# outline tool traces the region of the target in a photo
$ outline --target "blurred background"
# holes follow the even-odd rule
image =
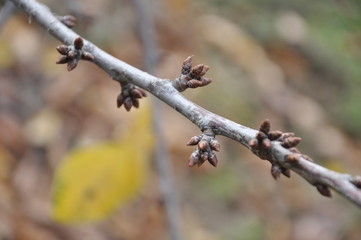
[[[316,163],[336,171],[361,175],[361,2],[357,0],[312,1],[260,0],[153,0],[147,9],[154,18],[155,28],[160,55],[154,75],[164,78],[174,79],[179,76],[182,61],[189,55],[194,55],[194,64],[204,63],[211,67],[207,75],[214,80],[210,86],[184,92],[185,96],[206,109],[252,128],[257,128],[262,120],[270,118],[273,129],[296,132],[303,140],[299,146],[300,150],[314,159]],[[126,129],[134,109],[129,114],[123,109],[116,109],[116,98],[119,93],[119,85],[95,65],[82,61],[75,70],[69,73],[64,66],[54,64],[60,56],[54,48],[61,44],[22,12],[15,10],[0,29],[0,240],[23,239],[29,240],[86,239],[170,239],[163,197],[160,190],[158,173],[154,165],[154,157],[149,156],[151,169],[140,192],[130,201],[105,220],[86,224],[59,224],[51,218],[51,197],[54,175],[63,159],[76,147],[118,139]],[[200,134],[199,129],[171,108],[164,106],[162,133],[168,142],[175,190],[180,204],[179,218],[184,239],[237,239],[246,240],[361,239],[361,210],[335,193],[332,199],[322,197],[312,186],[294,173],[290,179],[282,177],[276,183],[270,173],[270,164],[259,159],[239,144],[220,136],[221,152],[217,154],[220,162],[216,169],[206,163],[201,167],[188,168],[187,163],[193,148],[184,146],[191,137]],[[143,51],[137,27],[139,17],[131,0],[74,0],[62,1],[49,0],[43,1],[58,15],[74,14],[79,20],[74,30],[107,52],[136,67],[144,68]]]

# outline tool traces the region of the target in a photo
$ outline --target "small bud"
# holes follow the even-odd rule
[[[71,71],[76,68],[77,64],[78,64],[78,60],[76,59],[72,59],[68,61],[67,66],[67,70],[70,71]]]
[[[218,160],[215,154],[210,154],[209,158],[208,159],[209,163],[215,167],[217,167],[218,163]]]
[[[331,198],[332,196],[330,189],[326,186],[322,184],[317,184],[315,185],[319,193],[324,196],[327,197]]]
[[[204,77],[201,78],[202,86],[205,86],[211,83],[212,81],[212,79],[210,78],[202,78]]]
[[[256,139],[260,141],[262,141],[262,140],[267,138],[267,135],[263,132],[259,131],[256,136]]]
[[[132,102],[132,104],[135,108],[139,108],[139,100],[135,98],[131,98]]]
[[[67,15],[62,17],[61,18],[61,22],[67,26],[68,28],[72,28],[75,27],[77,21],[76,17],[75,17],[71,15]]]
[[[198,143],[198,148],[203,151],[206,151],[208,147],[208,145],[207,141],[203,140]]]
[[[69,51],[68,51],[67,55],[68,59],[74,59],[75,57],[75,52],[71,50]]]
[[[67,56],[61,56],[57,62],[55,63],[58,64],[63,64],[68,63],[69,59],[68,60]]]
[[[57,46],[56,49],[59,53],[63,55],[67,55],[67,54],[70,49],[68,46],[64,45],[59,45],[61,46]]]
[[[193,152],[190,157],[190,159],[188,165],[190,167],[192,167],[198,164],[199,160],[199,156],[198,152]]]
[[[219,152],[220,150],[220,143],[216,140],[214,139],[210,141],[210,146],[212,150]]]
[[[188,142],[186,145],[188,146],[197,145],[201,138],[200,136],[193,136]]]
[[[202,70],[199,75],[201,77],[205,75],[209,69],[209,66],[205,65],[204,65]]]
[[[132,99],[130,97],[126,97],[128,98],[125,98],[124,103],[123,103],[126,110],[127,111],[129,112],[131,108],[133,105]]]
[[[190,56],[188,57],[183,61],[181,73],[183,74],[181,75],[186,75],[190,73],[192,66],[192,64],[193,56]]]
[[[281,167],[277,164],[272,164],[271,170],[271,174],[276,181],[280,176],[281,174]]]
[[[268,134],[268,131],[269,133],[271,127],[270,122],[270,120],[269,119],[265,119],[261,124],[260,127],[260,131],[266,134]]]
[[[280,144],[284,147],[287,148],[291,148],[296,146],[301,142],[301,138],[297,137],[289,137],[285,139],[284,139],[282,143]]]
[[[272,131],[268,133],[269,139],[272,141],[276,140],[282,136],[280,135],[284,134],[280,131]]]
[[[281,171],[283,175],[289,178],[291,177],[291,173],[290,169],[286,169],[288,168],[281,167]]]
[[[280,138],[280,139],[277,140],[282,141],[285,139],[290,137],[294,137],[295,135],[295,133],[289,132],[285,133],[283,133]]]
[[[130,95],[134,98],[142,98],[143,97],[142,94],[139,89],[135,88],[133,88],[132,90],[131,88]]]
[[[297,163],[300,159],[298,154],[289,154],[291,155],[287,155],[287,160],[292,163]]]
[[[84,44],[84,42],[82,38],[81,37],[77,37],[74,41],[74,45],[75,49],[79,50],[82,49],[82,48]]]
[[[117,108],[120,108],[122,105],[124,101],[124,98],[122,94],[120,93],[117,98],[117,102],[116,100],[117,104]]]
[[[267,138],[266,138],[262,140],[262,147],[266,149],[269,149],[271,146],[271,141]]]
[[[203,162],[207,161],[209,156],[208,152],[202,152],[200,156],[200,157],[202,161]]]
[[[249,142],[249,146],[254,149],[260,148],[259,147],[258,140],[256,139],[251,139]]]
[[[193,79],[198,79],[202,76],[199,74],[201,74],[203,70],[205,65],[204,64],[200,64],[196,66],[191,70],[190,75],[190,77]]]
[[[190,88],[196,88],[202,86],[202,82],[198,80],[193,80],[195,79],[191,80],[187,82],[187,86]]]
[[[92,61],[94,60],[94,57],[91,53],[87,52],[83,52],[82,57],[83,60]]]
[[[140,88],[136,89],[140,91],[142,96],[145,97],[147,97],[147,95],[146,91]]]

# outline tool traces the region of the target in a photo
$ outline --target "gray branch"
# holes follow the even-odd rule
[[[250,145],[251,140],[256,138],[259,131],[246,127],[208,111],[185,98],[173,85],[173,81],[166,79],[161,79],[140,70],[112,56],[100,49],[89,41],[84,40],[84,50],[90,53],[94,56],[94,63],[104,70],[116,81],[126,81],[138,86],[146,90],[173,108],[199,127],[202,131],[211,129],[215,135],[222,135],[234,140],[242,144],[247,148],[252,149]],[[262,158],[278,164],[284,168],[292,170],[301,176],[314,186],[325,186],[333,189],[360,207],[361,203],[360,177],[354,177],[348,174],[341,174],[330,170],[311,162],[302,154],[297,154],[297,161],[291,161],[289,156],[296,154],[284,147],[277,141],[271,141],[266,157],[255,152],[259,156]],[[69,29],[56,18],[47,7],[34,0],[11,0],[30,17],[41,25],[51,34],[62,42],[68,45],[72,44],[75,38],[80,37],[76,33]]]

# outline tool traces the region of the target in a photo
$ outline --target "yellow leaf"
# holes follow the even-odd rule
[[[90,222],[104,219],[112,213],[120,206],[126,203],[139,192],[145,179],[148,168],[148,162],[153,142],[151,127],[151,116],[150,109],[143,105],[140,114],[135,116],[135,120],[125,136],[120,141],[103,143],[98,145],[85,147],[75,150],[68,155],[57,170],[53,187],[53,216],[55,220],[65,223],[73,223]]]

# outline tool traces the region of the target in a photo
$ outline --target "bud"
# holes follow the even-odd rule
[[[260,127],[260,131],[261,131],[266,134],[270,131],[271,125],[270,126],[270,121],[269,119],[265,119],[261,124]]]
[[[208,145],[207,141],[203,140],[198,143],[198,148],[203,151],[206,151],[208,147]]]
[[[68,46],[64,45],[59,45],[61,46],[57,46],[56,48],[59,53],[63,55],[67,55],[67,54],[70,49]]]
[[[212,150],[219,152],[220,150],[220,143],[216,140],[214,139],[210,141],[210,145]]]
[[[186,145],[188,146],[197,145],[201,138],[200,136],[193,136],[188,142]]]
[[[68,56],[61,56],[56,63],[57,64],[64,64],[68,62],[70,60],[66,57]]]
[[[83,39],[81,37],[77,37],[74,41],[73,45],[74,44],[75,49],[79,50],[83,47],[84,43]]]
[[[192,61],[193,56],[190,56],[186,58],[183,62],[181,71],[182,75],[186,75],[190,73],[192,66]]]
[[[91,53],[87,52],[83,52],[82,57],[82,59],[90,61],[93,61],[94,59],[94,57]]]
[[[215,154],[211,154],[208,159],[209,163],[215,167],[217,167],[218,163],[218,160]]]
[[[120,108],[122,105],[124,101],[124,98],[122,94],[120,93],[117,98],[117,102],[116,100],[117,104],[117,108]]]
[[[279,139],[283,133],[280,131],[272,131],[268,133],[268,136],[271,141]]]
[[[272,164],[271,170],[271,174],[276,181],[280,176],[281,174],[281,167],[277,164]]]
[[[317,189],[320,194],[326,197],[330,197],[331,199],[332,195],[330,189],[326,186],[322,184],[317,184],[315,185]]]
[[[71,71],[76,68],[77,64],[78,64],[78,60],[76,59],[72,59],[68,61],[67,66],[67,70],[70,71]]]
[[[132,99],[130,97],[126,97],[123,104],[124,104],[124,106],[127,112],[128,110],[128,113],[133,105]]]

